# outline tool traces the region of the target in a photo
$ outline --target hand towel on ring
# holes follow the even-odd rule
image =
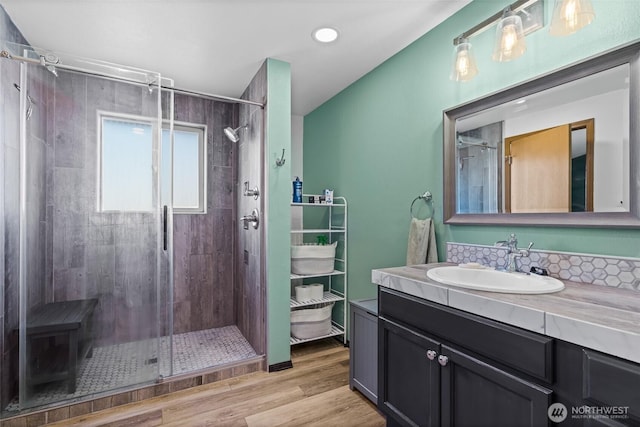
[[[437,247],[433,220],[429,218],[423,220],[412,218],[411,220],[408,241],[406,265],[412,265],[438,262],[437,253]]]

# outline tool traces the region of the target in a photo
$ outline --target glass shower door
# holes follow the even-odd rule
[[[160,170],[161,107],[159,90],[153,90],[144,82],[159,81],[161,76],[135,70],[112,69],[102,63],[95,66],[99,73],[112,72],[113,79],[59,67],[53,71],[39,65],[21,64],[20,143],[20,253],[19,324],[15,325],[19,336],[19,408],[34,407],[156,381],[160,374],[160,341],[167,284],[169,273],[165,227],[171,213],[162,210]],[[124,72],[129,82],[118,79]],[[85,60],[82,65],[85,69],[91,64]]]

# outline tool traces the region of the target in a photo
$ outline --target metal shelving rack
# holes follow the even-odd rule
[[[328,229],[320,228],[291,230],[291,235],[302,234],[328,234],[330,243],[338,241],[338,246],[342,245],[340,252],[343,256],[335,259],[336,267],[332,273],[308,275],[291,274],[291,280],[295,280],[324,277],[328,278],[328,287],[325,291],[322,299],[300,303],[292,296],[290,300],[290,309],[299,308],[330,302],[343,302],[343,311],[341,319],[332,318],[331,330],[329,334],[308,339],[300,339],[290,336],[290,345],[342,335],[344,345],[347,338],[345,332],[348,311],[347,307],[348,297],[347,270],[347,200],[343,197],[333,197],[334,204],[291,203],[292,207],[319,209],[328,209]],[[341,225],[336,225],[334,219],[335,207],[343,213],[339,215]],[[337,276],[341,278],[342,290],[334,288],[334,280]],[[303,200],[310,196],[303,193]]]

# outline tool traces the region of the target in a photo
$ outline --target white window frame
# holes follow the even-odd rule
[[[152,118],[141,116],[116,113],[105,111],[97,111],[97,138],[98,142],[97,159],[97,211],[104,213],[149,213],[153,210],[105,210],[102,206],[102,198],[103,166],[102,161],[103,143],[103,120],[108,119],[142,124],[152,126],[152,157],[155,150],[163,148],[162,131],[170,128],[170,121],[163,121],[162,128],[159,133],[157,121]],[[198,207],[184,207],[171,209],[174,214],[207,214],[207,143],[206,139],[207,133],[207,125],[174,121],[173,130],[198,133],[198,141],[199,177],[198,184]],[[171,178],[169,182],[172,187],[170,194],[173,195],[173,155],[171,161]],[[162,182],[162,166],[158,165],[159,171],[158,179]],[[173,140],[169,145],[173,150]],[[151,159],[153,164],[155,159]]]
[[[206,140],[207,130],[207,126],[203,124],[198,124],[178,121],[174,121],[173,126],[173,130],[196,133],[198,134],[198,144],[199,172],[198,193],[199,202],[197,207],[175,207],[172,200],[173,214],[207,214],[207,145]],[[166,120],[163,124],[163,130],[170,130],[170,123]],[[169,181],[172,187],[171,192],[173,196],[174,188],[173,178]],[[171,168],[173,171],[173,155],[172,157]],[[173,150],[173,140],[170,145]]]
[[[99,110],[97,113],[97,138],[98,142],[97,159],[97,176],[96,185],[97,189],[96,193],[97,197],[97,211],[101,213],[151,213],[154,209],[146,210],[111,210],[104,209],[102,205],[103,197],[102,191],[103,173],[103,161],[102,156],[104,144],[103,137],[103,122],[105,119],[109,120],[124,121],[133,123],[137,122],[141,124],[152,126],[152,141],[151,160],[154,164],[153,153],[158,145],[157,121],[148,117],[109,112]]]

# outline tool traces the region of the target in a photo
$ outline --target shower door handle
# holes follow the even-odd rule
[[[168,209],[167,205],[164,205],[163,208],[163,248],[165,252],[167,249],[167,239],[168,223],[167,212],[168,214]]]

